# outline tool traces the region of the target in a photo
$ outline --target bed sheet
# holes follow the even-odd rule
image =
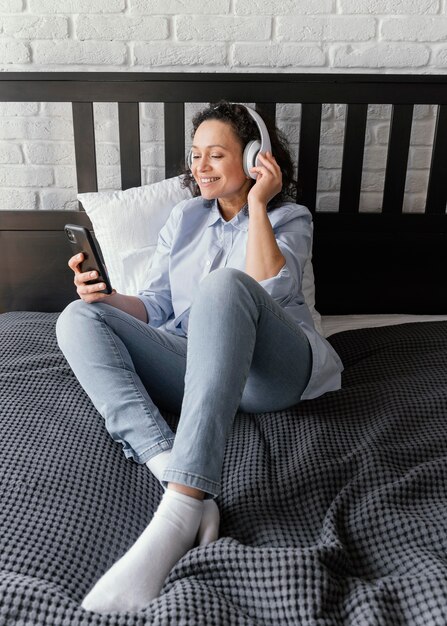
[[[447,321],[447,315],[416,315],[394,314],[381,314],[369,315],[364,314],[360,315],[344,315],[322,316],[321,321],[322,329],[325,337],[329,337],[330,335],[348,330],[356,330],[362,328],[372,328],[407,323],[438,321]]]
[[[237,415],[225,453],[222,493],[217,500],[221,511],[220,539],[208,546],[193,548],[171,571],[158,598],[140,612],[99,616],[82,611],[79,603],[92,585],[133,543],[150,520],[163,491],[148,469],[124,458],[120,446],[110,439],[100,418],[58,349],[54,332],[57,313],[7,313],[0,316],[0,412],[2,437],[0,511],[0,622],[8,626],[136,625],[325,625],[444,624],[447,601],[447,322],[406,324],[336,333],[329,338],[344,362],[343,389],[278,412]],[[174,428],[177,416],[162,412]]]

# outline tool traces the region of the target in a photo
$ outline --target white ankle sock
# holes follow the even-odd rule
[[[203,513],[197,537],[197,542],[199,546],[204,546],[218,539],[219,535],[220,514],[216,501],[209,499],[203,501]],[[167,467],[171,451],[169,450],[160,453],[146,462],[146,465],[155,477],[161,482],[162,476],[165,468]]]
[[[193,545],[202,515],[203,505],[202,501],[180,493],[171,489],[167,489],[150,523],[134,544],[98,581],[82,602],[82,607],[87,610],[104,614],[115,611],[136,611],[145,607],[158,596],[165,580],[172,567],[180,560]]]
[[[146,465],[155,477],[160,481],[165,468],[167,465],[171,452],[172,451],[168,450],[160,453],[155,456],[153,456],[150,460],[146,462]]]

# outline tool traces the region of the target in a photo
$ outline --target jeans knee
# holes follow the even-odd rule
[[[219,268],[211,272],[200,282],[200,291],[205,294],[205,297],[209,297],[214,294],[218,297],[224,296],[227,297],[233,292],[237,292],[245,286],[246,280],[249,276],[242,271],[235,268],[225,267],[223,268]]]
[[[72,339],[76,334],[78,325],[82,320],[90,305],[80,299],[70,302],[60,314],[56,323],[56,335],[59,347],[62,349],[68,340]]]

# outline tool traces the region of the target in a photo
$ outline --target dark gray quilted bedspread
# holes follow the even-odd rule
[[[79,609],[80,601],[99,576],[133,543],[150,519],[161,495],[161,488],[145,467],[125,459],[119,446],[110,439],[99,416],[71,372],[57,346],[54,335],[55,313],[8,313],[0,316],[1,465],[0,620],[1,625],[116,625],[179,624],[204,625],[259,624],[446,625],[447,596],[447,323],[413,324],[341,333],[330,338],[345,363],[343,390],[278,413],[239,414],[226,451],[223,492],[218,501],[222,516],[221,539],[205,548],[194,548],[172,569],[159,598],[141,613],[98,616]]]

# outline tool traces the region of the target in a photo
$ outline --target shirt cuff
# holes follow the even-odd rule
[[[258,282],[271,296],[275,300],[280,304],[284,306],[291,297],[292,297],[296,290],[296,286],[295,281],[286,264],[280,269],[277,275]]]
[[[143,303],[146,309],[148,317],[148,324],[154,327],[159,327],[163,323],[163,319],[161,317],[159,313],[159,308],[153,304],[153,302],[148,297],[137,295],[137,296]]]

